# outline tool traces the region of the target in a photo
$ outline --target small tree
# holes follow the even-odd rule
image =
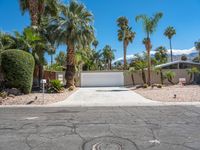
[[[187,69],[187,72],[190,77],[189,81],[191,84],[192,79],[193,79],[195,74],[199,74],[200,72],[196,67],[191,67],[193,68]]]
[[[186,55],[182,55],[181,58],[182,61],[187,61],[187,56]]]
[[[147,60],[146,62],[147,58],[146,53],[143,54],[145,55],[140,56],[142,55],[136,54],[135,53],[135,58],[134,59],[131,63],[130,65],[132,68],[133,66],[135,70],[137,70],[141,71],[141,75],[143,83],[146,84],[147,83],[146,78],[145,72],[145,68],[147,68]]]
[[[164,78],[168,80],[168,82],[169,82],[174,85],[173,79],[176,75],[175,72],[172,71],[168,71],[164,73]]]
[[[161,67],[157,68],[155,68],[156,73],[160,75],[160,79],[162,86],[164,83],[164,78],[165,80],[163,73],[163,71]]]

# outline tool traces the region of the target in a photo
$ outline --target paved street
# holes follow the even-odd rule
[[[193,106],[140,106],[136,107],[110,107],[68,108],[0,108],[0,150],[200,150],[200,108]]]

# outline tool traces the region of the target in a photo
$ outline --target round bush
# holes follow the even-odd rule
[[[35,62],[33,57],[31,54],[21,50],[12,49],[14,50],[8,50],[4,51],[1,55],[1,62],[2,70],[4,74],[5,80],[5,86],[8,88],[15,88],[19,89],[25,94],[30,93],[32,88],[33,76]]]

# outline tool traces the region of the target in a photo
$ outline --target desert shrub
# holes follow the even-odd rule
[[[59,93],[63,91],[63,85],[62,85],[60,80],[51,80],[50,83],[50,87],[48,88],[48,92],[51,93]]]
[[[1,55],[1,61],[2,71],[4,75],[5,83],[6,88],[16,88],[20,90],[24,93],[26,94],[31,92],[33,79],[33,74],[35,62],[33,57],[31,54],[21,50],[17,50],[13,49],[14,50],[8,50],[4,51]]]
[[[0,93],[0,98],[1,96],[4,100],[6,98],[8,94],[6,93],[8,92],[2,91]]]
[[[75,90],[75,86],[70,86],[68,89],[68,91],[74,91]]]
[[[162,84],[157,84],[157,88],[162,88]]]
[[[144,84],[143,87],[144,88],[148,88],[148,84]]]

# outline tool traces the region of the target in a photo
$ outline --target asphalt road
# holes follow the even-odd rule
[[[0,108],[0,150],[200,150],[200,108],[193,106],[151,106],[145,107],[139,106],[137,107],[107,107],[97,108],[93,107],[87,108]]]

